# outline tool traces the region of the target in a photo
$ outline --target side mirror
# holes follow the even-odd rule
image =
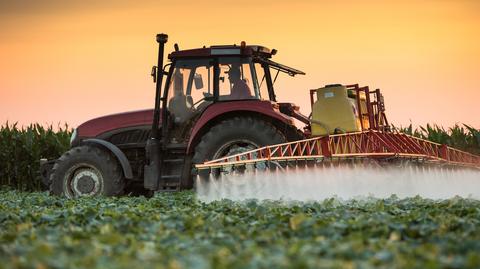
[[[203,79],[201,74],[195,73],[194,77],[194,81],[195,87],[197,90],[202,89],[204,87],[203,83]]]
[[[153,79],[153,82],[156,83],[157,71],[157,66],[153,66],[151,71],[151,75]]]

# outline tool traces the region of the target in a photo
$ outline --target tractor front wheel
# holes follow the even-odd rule
[[[89,196],[117,196],[123,193],[125,183],[121,168],[116,159],[110,153],[96,147],[86,145],[73,148],[62,155],[55,163],[50,176],[50,192],[55,195],[65,196],[69,198],[75,198]]]

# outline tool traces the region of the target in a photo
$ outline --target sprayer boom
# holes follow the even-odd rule
[[[335,162],[370,159],[380,162],[411,161],[433,164],[449,167],[466,167],[480,170],[480,157],[457,149],[401,133],[387,132],[369,130],[361,132],[324,136],[275,145],[267,146],[246,152],[209,161],[194,166],[198,170],[208,169],[223,172],[247,168],[263,168],[279,166],[290,163],[301,162]]]

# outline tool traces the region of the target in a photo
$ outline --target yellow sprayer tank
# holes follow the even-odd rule
[[[345,86],[341,85],[328,85],[324,87],[317,89],[316,92],[317,99],[312,106],[311,130],[313,136],[321,136],[329,134],[354,132],[363,130],[362,129],[358,113],[356,92],[350,92],[350,94]],[[365,101],[365,96],[360,96],[360,103],[363,108]]]

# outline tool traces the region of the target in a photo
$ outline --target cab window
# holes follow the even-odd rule
[[[168,93],[167,108],[172,115],[175,123],[180,123],[188,121],[196,112],[205,107],[209,104],[204,97],[213,96],[213,67],[209,60],[179,60],[176,63],[170,82]]]
[[[227,57],[219,59],[219,101],[228,100],[260,99],[260,92],[257,84],[256,75],[253,71],[254,67],[253,64],[249,58]]]

